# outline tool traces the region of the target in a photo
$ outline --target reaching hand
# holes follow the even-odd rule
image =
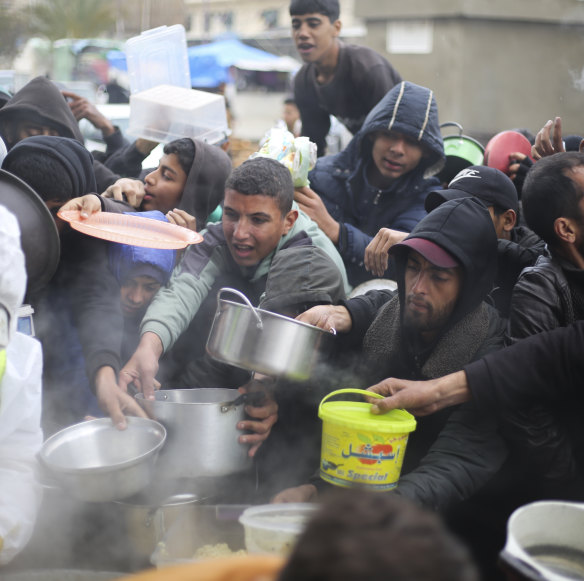
[[[562,123],[560,117],[556,117],[554,121],[551,120],[547,121],[543,128],[537,133],[534,144],[532,147],[532,156],[536,161],[546,156],[552,155],[559,152],[565,152],[565,149],[562,137]]]
[[[272,427],[276,422],[278,418],[278,406],[273,396],[274,381],[269,377],[256,374],[254,379],[238,389],[242,394],[257,393],[263,393],[263,401],[259,404],[254,405],[250,404],[245,406],[245,411],[252,419],[239,422],[237,426],[238,429],[250,431],[254,433],[239,436],[239,442],[245,444],[252,444],[248,452],[249,457],[253,457],[264,441],[268,438]]]
[[[318,495],[318,490],[313,484],[304,484],[296,487],[286,489],[275,495],[270,502],[275,504],[282,503],[302,503],[314,501]]]
[[[148,417],[146,413],[134,399],[117,385],[114,370],[110,367],[102,367],[97,372],[95,381],[96,395],[100,406],[111,418],[115,426],[121,430],[127,428],[127,422],[124,413],[141,417]]]
[[[115,132],[115,128],[111,121],[100,112],[95,105],[85,98],[72,92],[63,90],[61,92],[68,101],[68,104],[76,120],[78,121],[83,118],[87,119],[92,125],[101,131],[105,138]]]
[[[389,256],[388,252],[391,247],[405,239],[408,235],[408,233],[386,228],[381,228],[365,249],[364,261],[365,269],[378,277],[382,277],[387,269]]]
[[[170,223],[187,228],[191,230],[196,232],[196,218],[185,211],[180,209],[175,208],[167,213],[166,216]]]
[[[352,320],[348,310],[345,306],[322,305],[318,305],[297,316],[296,319],[300,321],[334,333],[345,333],[350,331],[352,327]]]
[[[118,381],[119,386],[123,391],[127,392],[129,383],[133,383],[136,388],[143,393],[145,399],[154,399],[154,390],[161,385],[156,381],[155,376],[158,371],[159,366],[158,362],[163,350],[162,344],[158,336],[151,332],[146,332],[142,337],[138,347],[130,359],[123,368],[120,373]]]
[[[308,187],[295,188],[294,198],[302,210],[313,220],[317,223],[320,228],[329,238],[333,243],[338,244],[340,225],[331,216],[319,195]]]
[[[138,209],[145,195],[144,183],[140,180],[129,178],[120,178],[113,184],[106,189],[101,195],[105,198],[109,198],[121,201],[125,201],[133,207]]]
[[[101,212],[101,202],[97,194],[87,194],[83,196],[71,199],[60,208],[59,212],[68,211],[80,211],[80,218],[88,218],[92,213]]]
[[[464,370],[440,378],[426,381],[412,381],[393,378],[386,379],[368,388],[368,390],[387,397],[382,400],[375,398],[367,398],[372,405],[371,413],[383,414],[394,409],[405,409],[416,415],[423,416],[431,414],[445,407],[461,403],[470,399],[470,392]]]

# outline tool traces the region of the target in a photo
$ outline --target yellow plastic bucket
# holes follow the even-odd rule
[[[320,402],[318,414],[323,422],[320,471],[321,478],[329,483],[343,487],[361,486],[371,490],[385,491],[395,488],[398,482],[408,439],[409,433],[415,430],[416,424],[415,418],[404,410],[394,410],[384,415],[374,415],[370,413],[371,404],[366,402],[338,401],[326,401],[337,394],[351,393],[383,398],[380,394],[359,389],[340,389],[330,393]]]

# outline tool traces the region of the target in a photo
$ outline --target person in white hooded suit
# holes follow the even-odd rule
[[[23,549],[31,537],[42,496],[42,490],[35,477],[36,455],[44,441],[40,423],[41,405],[42,352],[40,343],[35,339],[16,331],[17,311],[22,303],[26,286],[25,261],[20,242],[20,230],[16,218],[4,207],[0,205],[0,566],[8,563]]]

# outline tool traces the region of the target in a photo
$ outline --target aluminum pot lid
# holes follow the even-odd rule
[[[37,193],[21,179],[4,170],[0,169],[0,205],[4,206],[16,216],[21,230],[21,243],[24,254],[28,280],[27,287],[27,295],[40,290],[50,281],[58,266],[60,254],[60,244],[58,232],[50,211]]]

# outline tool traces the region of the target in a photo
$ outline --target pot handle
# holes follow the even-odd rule
[[[504,550],[499,553],[499,567],[504,570],[508,568],[515,573],[519,573],[522,578],[532,581],[546,581],[546,577],[539,571],[526,562],[507,551]]]
[[[454,126],[458,128],[459,132],[459,136],[462,137],[463,129],[463,128],[459,123],[455,122],[445,122],[440,124],[440,129],[444,128],[445,127]]]
[[[365,395],[373,397],[380,399],[384,399],[383,395],[373,392],[361,389],[351,388],[346,388],[342,389],[336,390],[326,395],[321,401],[319,405],[319,413],[321,410],[321,408],[325,401],[332,397],[336,395],[349,393]]]
[[[251,303],[247,297],[243,293],[236,289],[228,287],[224,287],[218,290],[217,297],[218,301],[223,293],[226,292],[234,294],[241,298],[247,306],[249,306],[257,320],[257,326],[260,330],[263,326],[262,320],[255,307]]]

